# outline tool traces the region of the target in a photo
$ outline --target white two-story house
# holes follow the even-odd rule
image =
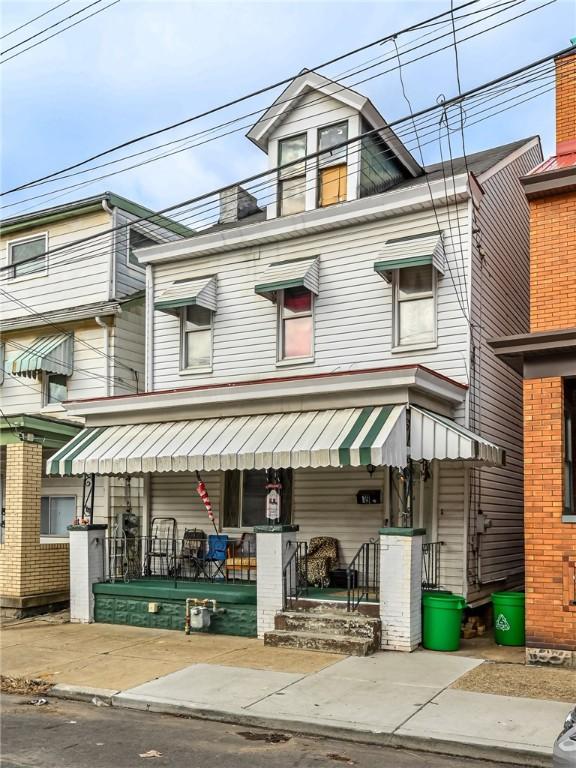
[[[113,399],[68,398],[67,414],[86,418],[87,429],[54,457],[47,470],[61,479],[85,473],[144,478],[146,497],[142,530],[176,539],[165,573],[181,576],[188,540],[215,532],[196,487],[199,477],[205,483],[219,534],[228,538],[225,578],[257,582],[258,634],[271,632],[275,613],[301,599],[322,599],[319,589],[354,608],[384,600],[379,573],[379,531],[401,529],[423,538],[425,586],[453,590],[478,606],[497,588],[515,587],[522,582],[522,425],[520,377],[496,359],[485,343],[488,337],[525,332],[528,326],[528,211],[519,180],[542,159],[538,138],[530,138],[423,169],[368,99],[306,70],[295,79],[247,135],[268,156],[274,195],[260,199],[237,187],[222,195],[219,223],[190,238],[138,250],[137,258],[146,268],[146,391]],[[269,562],[248,534],[272,521],[287,540],[281,583],[269,576]],[[116,614],[112,589],[101,591],[103,620],[143,622],[136,591],[137,575],[155,575],[149,557],[147,570],[133,571],[132,608]],[[181,614],[161,625],[179,625]]]
[[[192,234],[188,229],[162,217],[147,221],[153,212],[117,195],[109,193],[3,220],[0,225],[0,409],[2,522],[0,546],[0,608],[19,612],[65,601],[68,588],[67,526],[75,520],[89,517],[113,525],[122,524],[122,514],[141,503],[141,484],[103,479],[95,482],[87,475],[69,478],[38,477],[40,499],[14,496],[34,474],[34,467],[25,461],[23,478],[6,466],[10,447],[25,443],[41,449],[43,462],[80,430],[83,421],[66,413],[61,402],[69,398],[102,397],[138,393],[144,390],[145,364],[145,271],[133,255],[136,247],[170,241]]]

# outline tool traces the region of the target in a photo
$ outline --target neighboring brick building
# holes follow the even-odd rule
[[[556,60],[556,155],[540,165],[522,180],[530,205],[531,227],[531,334],[495,340],[492,344],[495,353],[524,375],[525,536],[526,554],[526,630],[527,660],[576,666],[576,54],[571,54]]]

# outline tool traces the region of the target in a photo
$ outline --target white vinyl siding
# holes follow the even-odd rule
[[[111,217],[103,211],[51,224],[48,228],[49,247],[48,270],[24,276],[20,279],[8,279],[9,271],[0,274],[0,287],[11,296],[3,296],[0,305],[0,324],[3,319],[26,316],[32,312],[41,313],[108,300],[108,277],[111,235],[105,234],[94,240],[60,251],[55,250],[61,246],[109,229],[111,225]],[[3,236],[0,247],[0,264],[5,265],[9,263],[8,246],[11,240],[19,239],[17,234]],[[24,229],[22,237],[44,236],[47,227]],[[12,295],[30,308],[24,307],[13,300]]]
[[[485,194],[477,216],[480,233],[481,260],[476,247],[473,252],[472,317],[476,327],[475,342],[477,348],[476,375],[470,397],[470,428],[506,449],[506,467],[472,470],[469,548],[470,599],[480,599],[504,584],[508,587],[521,582],[523,567],[523,466],[522,378],[496,357],[486,342],[491,338],[529,332],[529,215],[527,201],[517,177],[524,175],[541,160],[540,148],[535,145],[483,183]],[[491,524],[485,530],[480,513]]]
[[[145,315],[144,298],[122,304],[122,313],[115,317],[110,353],[113,359],[110,364],[112,377],[110,394],[116,395],[140,392],[144,390],[145,351]]]
[[[378,365],[420,363],[467,384],[468,327],[455,294],[451,278],[447,276],[438,279],[437,300],[438,347],[432,350],[392,353],[392,288],[374,272],[373,266],[386,239],[425,232],[436,226],[433,212],[420,212],[392,220],[367,224],[331,233],[323,233],[285,243],[180,261],[155,267],[155,300],[174,280],[218,274],[218,311],[215,316],[212,375],[194,377],[195,384],[237,381],[285,375],[286,368],[276,369],[276,330],[277,310],[273,303],[254,293],[254,288],[270,263],[288,259],[320,256],[320,291],[315,303],[315,359],[313,363],[298,365],[298,374],[330,372],[337,366],[360,368]],[[184,386],[186,379],[179,371],[179,319],[157,311],[154,315],[154,381],[156,390]],[[439,209],[440,226],[446,231],[446,251],[456,283],[463,269],[458,245],[450,237],[446,212]],[[464,254],[468,249],[466,205],[459,208]],[[451,210],[451,236],[457,238],[456,211]]]
[[[95,325],[91,327],[82,326],[74,329],[74,348],[73,353],[74,369],[67,381],[68,387],[67,399],[80,399],[105,395],[106,365],[102,329]],[[26,413],[30,414],[40,413],[44,403],[43,398],[44,378],[37,379],[15,376],[5,373],[5,379],[2,388],[2,410],[8,414]],[[23,348],[28,348],[40,334],[29,331],[19,334],[15,332],[6,338],[5,346],[6,369],[13,357],[23,353]],[[49,408],[57,410],[45,415],[65,417],[62,406],[52,404]]]

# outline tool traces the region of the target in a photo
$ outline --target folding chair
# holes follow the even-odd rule
[[[227,534],[223,534],[217,535],[213,534],[208,536],[208,548],[203,558],[198,558],[203,567],[204,574],[212,580],[219,579],[225,579],[225,568],[228,549],[228,540],[229,538]]]

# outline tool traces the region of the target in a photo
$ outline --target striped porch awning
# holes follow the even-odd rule
[[[215,275],[192,279],[181,279],[174,282],[159,295],[154,305],[155,309],[171,314],[178,315],[182,307],[197,305],[215,312],[217,308],[217,279]]]
[[[489,466],[505,466],[505,452],[502,448],[459,425],[450,419],[422,408],[411,406],[410,411],[410,457],[414,460],[426,459],[453,460],[466,460],[477,461]]]
[[[37,378],[40,372],[70,376],[73,371],[73,336],[69,334],[59,334],[37,338],[28,349],[12,359],[7,365],[10,374],[14,376],[20,376],[32,378]]]
[[[86,428],[47,463],[47,473],[53,475],[79,475],[85,473],[105,475],[148,472],[204,471],[242,469],[359,466],[374,465],[405,466],[407,461],[406,434],[406,408],[402,405],[387,405],[274,414],[209,418],[180,421]]]
[[[295,287],[305,287],[317,296],[319,292],[319,257],[311,257],[278,262],[269,266],[262,277],[262,281],[255,285],[255,292],[273,301],[277,291]]]
[[[445,271],[445,253],[441,232],[434,232],[421,235],[392,239],[385,242],[383,250],[374,265],[374,270],[384,278],[387,282],[391,282],[393,270],[414,266],[423,266],[431,263],[437,271],[443,275]]]

